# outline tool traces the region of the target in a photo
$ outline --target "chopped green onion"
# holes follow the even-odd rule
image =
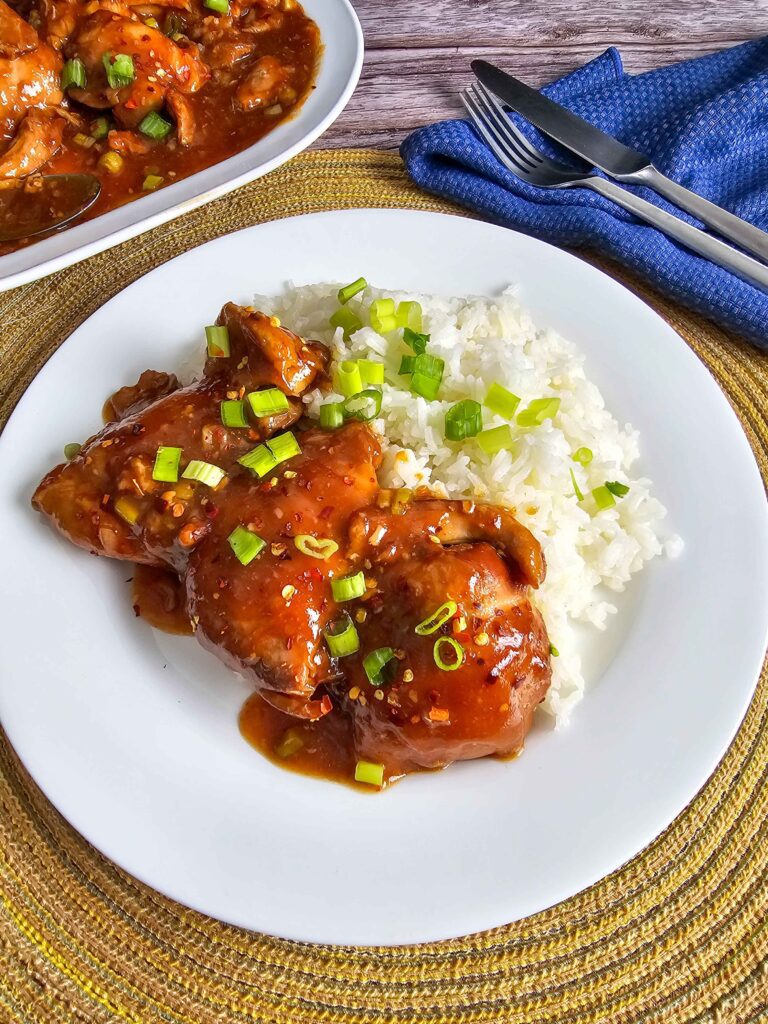
[[[261,444],[237,460],[239,464],[252,471],[261,479],[278,464],[274,454],[265,445]]]
[[[72,86],[79,88],[85,88],[87,79],[85,65],[79,58],[74,58],[66,61],[63,66],[61,77],[61,90],[65,91]]]
[[[179,478],[178,472],[182,451],[180,447],[160,446],[157,451],[152,474],[153,479],[157,481],[168,482],[177,482]]]
[[[146,176],[142,184],[142,189],[145,191],[154,191],[163,184],[164,180],[162,176],[150,174]]]
[[[360,646],[359,637],[356,629],[349,616],[345,615],[325,628],[324,633],[327,645],[332,656],[338,658],[348,656],[357,652]]]
[[[182,478],[200,482],[212,488],[216,487],[226,475],[225,471],[216,465],[200,460],[191,460],[182,474]]]
[[[615,505],[615,498],[607,486],[598,486],[592,490],[592,494],[598,509],[599,510],[605,510]]]
[[[490,386],[483,404],[494,413],[508,420],[512,420],[518,407],[520,402],[520,398],[499,384],[494,382]]]
[[[358,393],[363,390],[363,385],[360,370],[357,362],[351,361],[343,361],[337,365],[335,373],[335,387],[344,397],[349,397]]]
[[[95,140],[89,135],[79,132],[73,136],[73,142],[80,147],[85,149],[89,149],[95,144]]]
[[[65,458],[70,461],[77,456],[83,446],[78,443],[67,443],[63,449]]]
[[[380,788],[383,786],[384,776],[384,765],[379,763],[374,763],[363,760],[359,760],[356,764],[355,771],[355,781]]]
[[[454,441],[461,441],[468,437],[476,436],[482,428],[482,409],[479,403],[470,399],[465,399],[452,406],[445,414],[445,435],[447,439]]]
[[[292,756],[304,747],[304,741],[302,737],[296,729],[289,728],[283,735],[280,742],[275,751],[278,757],[285,759]]]
[[[584,501],[584,495],[581,491],[579,487],[577,482],[576,477],[572,468],[570,468],[570,473],[575,495],[578,501]]]
[[[396,670],[397,660],[392,647],[382,647],[371,652],[363,659],[363,667],[369,682],[376,687],[380,687],[390,681]]]
[[[331,580],[331,587],[334,600],[340,603],[352,600],[361,596],[365,593],[366,587],[364,573],[360,571],[357,573]]]
[[[105,53],[102,58],[103,65],[105,69],[108,84],[111,89],[119,89],[131,84],[135,76],[134,66],[132,57],[127,54],[116,54],[113,59],[111,53]]]
[[[357,361],[361,376],[362,382],[364,386],[375,385],[382,385],[384,382],[384,364],[376,361],[365,359],[359,359]]]
[[[249,425],[245,409],[245,403],[241,400],[226,400],[220,402],[220,414],[223,425],[231,428],[244,427],[248,427]]]
[[[229,4],[228,0],[203,0],[204,6],[220,14],[229,14]]]
[[[560,403],[560,398],[544,398],[532,400],[529,404],[517,417],[517,423],[521,426],[534,426],[541,425],[545,419],[553,418],[559,409]]]
[[[398,304],[395,316],[397,328],[407,329],[415,333],[421,332],[423,324],[422,319],[422,307],[417,301],[403,301]]]
[[[550,643],[550,655],[553,657],[557,657],[561,656],[559,651],[555,646]]]
[[[439,392],[440,384],[440,380],[426,375],[422,373],[414,373],[412,376],[410,389],[412,393],[423,397],[428,400],[432,401],[436,399]]]
[[[230,344],[228,330],[226,326],[215,325],[205,326],[208,355],[213,358],[229,357],[230,353]]]
[[[453,671],[459,668],[464,661],[465,653],[463,647],[455,638],[446,636],[441,636],[435,642],[433,649],[433,655],[436,665],[443,671]],[[451,661],[446,661],[441,653],[441,647],[446,648],[446,655],[449,648],[452,653]]]
[[[403,329],[403,341],[411,348],[413,352],[419,355],[425,352],[430,336],[413,330],[409,326]]]
[[[136,503],[125,497],[120,497],[115,502],[115,510],[122,519],[131,525],[135,525],[140,515],[140,508]]]
[[[344,418],[344,404],[339,402],[321,404],[320,411],[320,424],[325,429],[335,429],[343,424]]]
[[[587,447],[580,447],[572,454],[572,460],[583,466],[589,465],[593,459],[593,451]]]
[[[339,549],[338,543],[330,538],[317,538],[311,535],[302,535],[295,536],[294,542],[296,547],[301,553],[317,559],[325,561]]]
[[[482,449],[486,454],[491,456],[504,449],[510,449],[513,444],[512,434],[509,425],[505,424],[504,425],[483,430],[477,436],[478,443]]]
[[[109,173],[114,175],[120,173],[124,165],[124,161],[122,156],[116,152],[110,150],[101,155],[98,162],[98,166],[104,169]]]
[[[363,321],[351,307],[347,306],[343,306],[329,318],[329,324],[334,329],[341,328],[346,338],[348,338],[363,327]]]
[[[382,402],[382,392],[374,388],[369,388],[345,399],[343,406],[345,418],[353,419],[363,422],[369,422],[379,415]]]
[[[251,409],[256,417],[263,417],[287,411],[289,407],[289,403],[285,394],[279,388],[273,387],[267,389],[251,392],[247,396]]]
[[[105,117],[97,117],[91,124],[90,133],[92,138],[98,141],[105,138],[108,134],[110,129],[109,120]]]
[[[177,12],[173,11],[166,14],[164,31],[166,35],[172,38],[183,33],[185,26],[184,22],[181,17]]]
[[[416,359],[416,355],[408,355],[402,357],[398,373],[401,375],[408,375],[413,373],[415,369]]]
[[[274,457],[277,464],[281,463],[301,453],[300,445],[291,431],[287,431],[272,438],[265,443]]]
[[[374,300],[371,304],[369,314],[371,327],[378,333],[383,335],[392,331],[396,328],[395,307],[394,299],[389,298]]]
[[[338,293],[338,300],[340,304],[344,305],[353,297],[367,288],[367,282],[365,278],[361,277],[355,281],[341,288]]]
[[[629,493],[630,487],[617,481],[611,482],[606,480],[605,486],[611,494],[617,497],[622,497]]]
[[[266,547],[266,541],[244,526],[237,526],[228,538],[229,545],[237,558],[243,565],[247,565]]]
[[[148,137],[156,140],[160,140],[166,137],[172,129],[172,124],[159,115],[156,111],[150,111],[141,121],[138,126],[139,131]]]
[[[457,605],[454,601],[450,600],[444,603],[429,616],[421,622],[414,628],[417,635],[424,636],[429,635],[435,632],[448,621],[455,616],[458,609]]]

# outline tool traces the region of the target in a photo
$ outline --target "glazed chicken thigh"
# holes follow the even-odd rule
[[[387,779],[461,759],[518,753],[550,682],[550,651],[545,626],[529,595],[546,574],[543,556],[537,540],[506,509],[381,489],[376,478],[382,456],[379,438],[366,423],[349,420],[334,430],[302,425],[302,393],[322,381],[328,356],[324,346],[301,339],[261,312],[227,303],[220,314],[201,379],[183,388],[172,374],[146,370],[135,385],[119,389],[105,405],[106,428],[86,442],[72,460],[49,473],[36,490],[32,503],[70,540],[93,553],[144,564],[139,576],[155,591],[154,604],[179,604],[183,632],[187,621],[201,644],[248,680],[261,697],[260,707],[301,725],[310,749],[319,729],[342,730],[353,757],[385,766]],[[176,478],[157,472],[160,449],[178,452]],[[234,426],[226,425],[221,403],[241,404],[243,420]],[[257,398],[268,388],[281,408],[264,410]],[[208,468],[202,476],[189,471],[191,462]],[[348,642],[343,650],[333,641],[344,633]]]

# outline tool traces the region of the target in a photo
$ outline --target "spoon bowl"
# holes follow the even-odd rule
[[[100,181],[93,175],[79,173],[40,176],[26,179],[0,179],[0,243],[29,238],[52,231],[67,224],[87,210],[97,199],[101,190]]]

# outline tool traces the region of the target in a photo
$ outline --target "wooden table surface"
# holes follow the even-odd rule
[[[469,79],[468,60],[478,55],[499,63],[529,83],[537,86],[568,72],[614,44],[622,52],[628,72],[637,72],[724,48],[768,32],[768,0],[585,0],[383,0],[352,0],[362,23],[366,41],[366,55],[361,81],[347,109],[317,144],[328,149],[343,146],[397,147],[408,131],[441,118],[462,115],[456,92]]]

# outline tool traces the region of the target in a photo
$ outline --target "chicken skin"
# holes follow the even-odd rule
[[[376,475],[382,460],[381,441],[367,423],[351,420],[332,430],[307,425],[300,396],[323,379],[328,354],[322,345],[304,341],[261,312],[227,303],[213,338],[201,380],[182,388],[174,375],[147,370],[135,385],[119,389],[105,405],[106,428],[86,442],[72,460],[49,473],[36,490],[32,503],[69,540],[93,553],[139,563],[134,609],[147,608],[150,621],[168,620],[176,632],[192,631],[201,644],[254,685],[261,714],[302,729],[300,744],[311,752],[323,737],[347,757],[381,766],[386,779],[471,758],[518,753],[550,682],[550,650],[545,626],[530,597],[545,577],[544,557],[536,539],[504,508],[380,489]],[[255,416],[250,396],[265,388],[281,392],[281,410]],[[176,479],[158,479],[156,458],[161,447],[180,450]],[[221,402],[242,403],[240,426],[225,426]],[[215,470],[215,479],[184,473],[194,459]]]

